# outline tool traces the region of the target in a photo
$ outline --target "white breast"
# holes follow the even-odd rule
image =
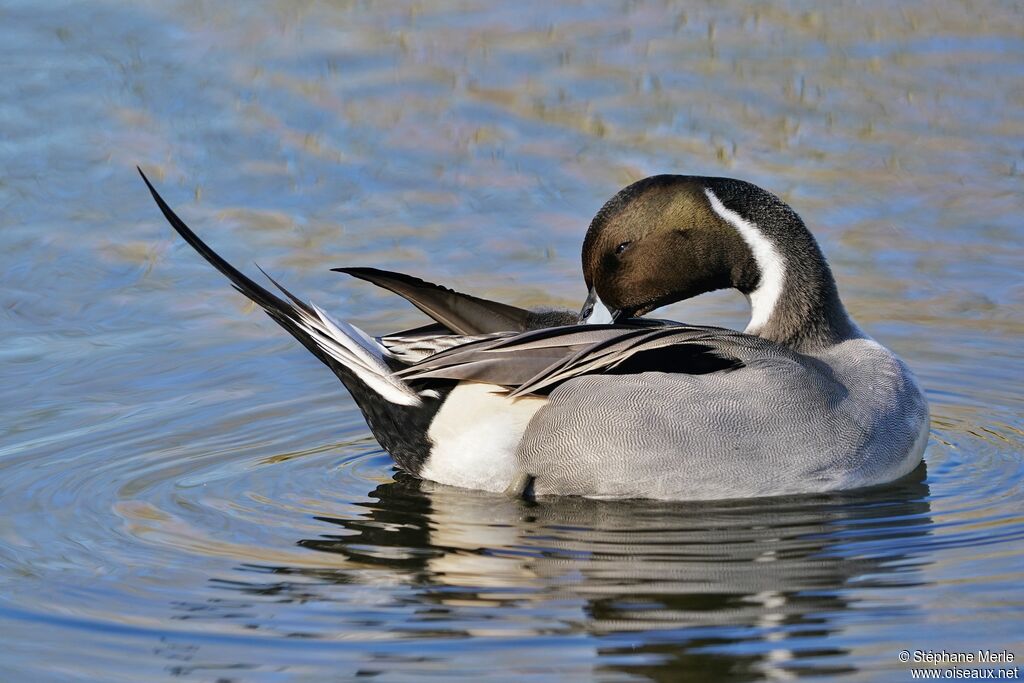
[[[464,383],[455,387],[433,420],[427,434],[433,445],[430,455],[420,472],[420,477],[444,484],[497,492],[505,490],[516,477],[515,458],[516,449],[527,426],[534,415],[547,401],[545,397],[532,396],[510,399],[502,389],[493,385],[477,383]]]

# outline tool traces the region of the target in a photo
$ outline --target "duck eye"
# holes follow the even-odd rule
[[[617,246],[615,250],[615,254],[618,255],[622,254],[632,243],[632,241],[626,241],[621,243]]]

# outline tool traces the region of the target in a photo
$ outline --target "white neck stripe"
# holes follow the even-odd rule
[[[715,213],[737,230],[751,250],[760,271],[760,280],[755,290],[748,295],[751,305],[751,319],[745,331],[750,334],[756,334],[762,330],[772,316],[783,290],[786,265],[784,260],[774,245],[755,224],[751,223],[735,212],[725,207],[715,194],[708,188],[703,189]]]
[[[588,318],[580,324],[586,325],[601,324],[610,324],[614,322],[611,313],[604,303],[598,297],[594,303],[592,311]]]

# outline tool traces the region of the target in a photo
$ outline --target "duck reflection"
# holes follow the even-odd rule
[[[332,556],[331,568],[264,567],[275,575],[275,594],[286,595],[290,584],[282,575],[295,575],[295,598],[304,600],[321,591],[323,600],[339,600],[329,589],[338,583],[399,582],[413,589],[401,592],[403,604],[414,603],[402,621],[387,624],[392,633],[456,636],[588,634],[595,638],[598,666],[608,673],[639,675],[654,680],[678,680],[685,671],[697,680],[740,680],[844,672],[842,647],[822,647],[822,638],[836,631],[845,611],[857,609],[852,590],[896,588],[919,584],[925,544],[912,541],[930,533],[929,493],[923,465],[905,480],[868,490],[782,498],[705,503],[664,503],[554,498],[533,503],[434,485],[401,475],[373,491],[360,516],[318,518],[339,528],[298,544]],[[241,582],[233,587],[246,592],[266,591],[266,584]]]

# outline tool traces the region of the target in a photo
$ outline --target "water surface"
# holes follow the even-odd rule
[[[785,679],[835,675],[851,680],[910,680],[899,649],[1009,649],[1024,658],[1024,468],[1022,464],[1024,265],[1024,17],[1017,3],[818,4],[586,3],[74,3],[0,2],[0,679],[44,681],[319,681],[356,676],[629,681]],[[630,181],[659,171],[736,176],[777,191],[805,217],[831,259],[846,304],[863,328],[907,359],[928,392],[933,418],[925,466],[897,485],[831,495],[687,504],[566,500],[532,504],[422,483],[395,473],[335,378],[170,233],[133,170],[140,163],[186,220],[230,259],[252,271],[256,260],[296,292],[376,333],[418,324],[422,318],[401,301],[327,271],[339,265],[378,265],[524,306],[577,306],[584,296],[577,255],[587,223],[606,198]],[[676,318],[742,328],[747,312],[742,297],[719,293],[670,308]]]

